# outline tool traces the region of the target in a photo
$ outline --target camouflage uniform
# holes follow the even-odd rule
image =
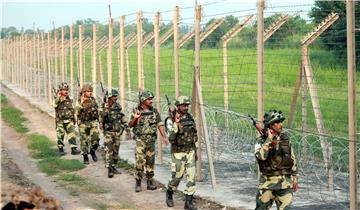
[[[255,153],[259,166],[261,175],[259,181],[258,192],[256,198],[256,209],[260,210],[265,209],[270,209],[275,200],[278,209],[289,209],[292,199],[292,190],[293,184],[297,183],[297,174],[295,157],[288,134],[281,132],[278,135],[271,138],[267,137],[260,137],[257,139],[257,143],[255,147]],[[282,122],[285,118],[282,116],[281,111],[277,112],[276,110],[270,110],[264,117],[264,124],[272,125],[275,122]]]
[[[96,155],[94,156],[95,152],[99,145],[99,140],[98,119],[99,121],[98,106],[96,100],[94,97],[87,98],[81,105],[80,101],[78,102],[76,107],[77,113],[78,124],[80,135],[80,142],[82,155],[87,157],[89,153],[89,147],[90,149],[90,153],[95,161],[97,161]],[[92,87],[89,85],[84,85],[82,92],[88,91],[92,91]]]
[[[146,170],[146,177],[148,180],[148,190],[150,184],[152,187],[152,179],[154,176],[155,152],[155,142],[157,138],[157,128],[163,125],[159,112],[155,108],[150,106],[148,111],[144,111],[140,105],[133,111],[129,121],[133,121],[135,113],[139,111],[141,115],[140,121],[133,127],[134,139],[136,141],[135,156],[136,163],[135,166],[135,178],[138,183],[143,178],[144,172],[144,166]],[[141,94],[140,101],[142,102],[149,98],[154,98],[153,94],[149,91],[145,91]]]
[[[177,188],[183,176],[186,172],[187,177],[187,181],[186,188],[184,191],[186,198],[185,209],[196,209],[195,205],[192,202],[192,198],[195,191],[195,168],[196,164],[195,160],[196,152],[196,144],[198,140],[196,126],[195,121],[193,117],[190,113],[186,113],[182,115],[178,112],[180,119],[179,123],[174,123],[172,119],[168,118],[166,121],[166,126],[168,138],[171,143],[171,155],[172,161],[171,168],[172,174],[171,178],[168,183],[167,191],[167,195],[166,197],[168,206],[170,207],[174,206],[172,195]],[[191,100],[185,96],[179,96],[175,104],[177,106],[184,104],[189,105]]]
[[[108,105],[109,101],[107,103],[103,103],[101,112],[100,117],[100,122],[103,126],[103,132],[105,139],[104,143],[105,145],[105,167],[109,169],[109,173],[108,176],[111,177],[113,176],[113,173],[120,173],[116,169],[116,165],[118,161],[118,155],[120,146],[121,136],[124,130],[125,129],[129,129],[125,119],[125,115],[122,112],[122,107],[118,102],[114,102],[108,109],[108,111],[105,110],[107,105]],[[114,88],[108,98],[114,97],[118,97],[118,93]]]
[[[75,120],[75,111],[73,105],[73,101],[69,96],[65,96],[61,95],[60,97],[56,97],[54,101],[53,102],[53,107],[55,108],[56,122],[57,145],[61,154],[63,155],[65,154],[64,149],[65,146],[64,141],[65,133],[68,137],[68,141],[73,154],[79,154],[79,153],[76,148],[77,148],[75,128],[74,124]],[[68,90],[68,86],[66,82],[63,82],[60,87],[60,90]]]

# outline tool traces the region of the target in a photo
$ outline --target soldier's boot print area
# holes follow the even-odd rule
[[[86,154],[84,155],[83,156],[83,163],[87,165],[89,164],[89,159],[87,154]]]
[[[149,180],[147,180],[147,189],[150,190],[156,190],[157,188],[154,184],[153,180],[151,179]]]
[[[173,191],[169,189],[167,189],[166,194],[166,203],[168,207],[173,207],[174,205],[173,195]]]
[[[76,147],[72,147],[71,150],[71,154],[73,155],[77,155],[81,153],[79,150],[78,151]]]
[[[66,151],[65,153],[64,148],[59,148],[59,152],[60,156],[62,156],[66,155]]]
[[[135,192],[141,192],[142,191],[141,184],[141,180],[136,179],[135,188]]]
[[[116,174],[121,174],[121,171],[117,170],[115,166],[111,166],[112,170],[113,173]]]
[[[112,178],[114,175],[112,168],[113,167],[109,167],[108,170],[108,178]]]
[[[193,202],[193,195],[186,195],[186,199],[184,207],[184,209],[191,210],[197,210],[197,208]]]
[[[95,150],[91,150],[90,153],[92,158],[94,162],[98,162],[96,161],[98,160],[96,155]]]

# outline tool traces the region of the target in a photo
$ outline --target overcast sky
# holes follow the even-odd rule
[[[14,26],[19,29],[23,27],[26,29],[32,29],[34,22],[36,28],[47,30],[52,29],[52,20],[56,26],[68,25],[77,20],[89,18],[105,23],[108,17],[108,6],[110,3],[112,10],[112,17],[117,18],[122,15],[126,15],[126,23],[134,22],[136,16],[134,13],[139,10],[144,11],[144,17],[151,19],[154,17],[154,12],[158,11],[163,12],[161,16],[162,21],[166,22],[172,20],[172,10],[176,4],[182,8],[181,12],[182,22],[186,24],[193,24],[193,12],[194,0],[116,0],[111,1],[95,0],[69,0],[57,1],[53,0],[41,1],[34,1],[2,0],[1,7],[1,27],[5,27]],[[233,15],[240,18],[246,15],[252,14],[256,12],[256,0],[198,0],[200,4],[204,5],[203,21],[218,16]],[[276,12],[285,12],[294,15],[296,11],[301,11],[299,14],[304,18],[314,2],[313,0],[266,0],[267,8],[264,15],[270,15]]]

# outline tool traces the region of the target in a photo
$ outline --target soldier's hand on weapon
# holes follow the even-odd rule
[[[175,122],[178,123],[180,122],[180,117],[179,113],[176,113],[176,115],[174,117]]]
[[[84,95],[81,95],[80,99],[80,103],[83,104],[86,99],[85,99]]]
[[[127,130],[126,132],[127,140],[131,140],[132,137],[131,134],[130,130]]]
[[[292,186],[292,191],[295,192],[298,190],[298,183],[296,183],[294,182]]]
[[[106,103],[104,104],[105,112],[109,112],[109,107],[108,103]]]
[[[138,123],[141,118],[141,113],[138,111],[136,111],[134,115],[134,118],[138,120],[137,121]]]
[[[167,146],[169,143],[169,141],[166,135],[162,138],[164,138],[164,144]]]

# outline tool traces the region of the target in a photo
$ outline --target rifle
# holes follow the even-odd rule
[[[108,93],[107,89],[106,91],[104,90],[102,82],[100,82],[101,88],[103,95],[103,103],[105,104],[107,101],[107,97]]]
[[[56,98],[59,91],[60,90],[56,90],[54,86],[52,87],[54,94],[54,98]]]
[[[78,93],[78,99],[79,103],[81,100],[82,93],[80,85],[79,79],[77,76],[77,80],[76,78],[77,82],[78,86],[77,84],[78,91],[77,89]]]
[[[170,116],[172,119],[175,119],[176,113],[177,112],[176,107],[172,106],[171,102],[168,97],[169,96],[165,95],[167,102],[168,107]]]
[[[249,114],[248,115],[252,123],[261,136],[263,138],[267,138],[267,127],[262,128],[259,123],[257,123],[255,119]]]

